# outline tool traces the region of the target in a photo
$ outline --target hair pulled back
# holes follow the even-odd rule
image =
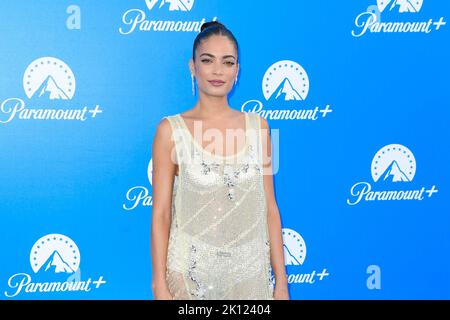
[[[192,58],[195,62],[195,53],[198,47],[201,43],[203,41],[214,35],[221,35],[227,37],[231,41],[232,41],[236,49],[236,52],[238,52],[238,43],[236,39],[232,33],[225,25],[220,22],[216,20],[217,21],[212,21],[206,22],[202,24],[200,32],[196,37],[194,41]]]

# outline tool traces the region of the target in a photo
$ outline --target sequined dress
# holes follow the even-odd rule
[[[171,293],[174,299],[195,299],[218,300],[239,299],[254,300],[272,300],[274,287],[270,259],[270,249],[268,229],[266,200],[263,186],[261,124],[260,116],[254,113],[245,113],[245,132],[246,140],[245,147],[233,155],[225,156],[215,155],[204,149],[199,142],[195,140],[180,114],[166,116],[172,127],[172,136],[175,146],[179,172],[174,181],[172,201],[172,218],[168,247],[166,279]]]

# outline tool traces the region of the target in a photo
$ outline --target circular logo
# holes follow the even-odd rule
[[[283,228],[282,231],[285,262],[286,265],[300,265],[304,262],[306,255],[306,246],[304,240],[300,234],[293,230],[287,228]]]
[[[411,151],[405,146],[398,144],[390,144],[380,149],[375,155],[372,162],[371,169],[372,177],[375,182],[379,180],[393,182],[409,182],[413,180],[416,169],[416,163],[415,158]]]
[[[309,89],[309,79],[305,70],[296,62],[288,60],[283,60],[273,64],[267,69],[262,82],[262,89],[264,97],[268,100],[282,100],[286,101],[293,100],[304,100],[307,96]]]
[[[410,12],[419,12],[421,9],[423,2],[423,0],[377,0],[377,4],[380,12],[383,12],[386,8],[390,11],[397,11],[401,13]]]
[[[78,270],[80,263],[80,253],[76,244],[67,236],[60,234],[49,234],[39,239],[33,246],[30,253],[30,263],[32,268],[35,273],[73,273]]]
[[[23,87],[28,98],[34,97],[47,98],[51,100],[58,99],[72,99],[75,92],[76,83],[74,75],[71,69],[62,61],[53,57],[43,57],[33,61],[26,69],[23,78]]]

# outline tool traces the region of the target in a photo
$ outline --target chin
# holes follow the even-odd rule
[[[209,90],[203,91],[206,95],[210,96],[219,97],[227,96],[229,92],[230,91],[226,90],[220,89],[222,90]]]
[[[211,96],[220,97],[227,96],[228,94],[228,92],[210,92],[207,94]]]

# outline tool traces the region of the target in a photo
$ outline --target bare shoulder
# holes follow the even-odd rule
[[[171,132],[171,126],[169,121],[167,117],[165,117],[161,119],[157,126],[157,131],[159,131],[163,133],[166,132]]]
[[[154,143],[161,144],[170,144],[172,132],[172,127],[169,121],[165,116],[163,119],[161,119],[156,128],[156,131],[154,139]]]

